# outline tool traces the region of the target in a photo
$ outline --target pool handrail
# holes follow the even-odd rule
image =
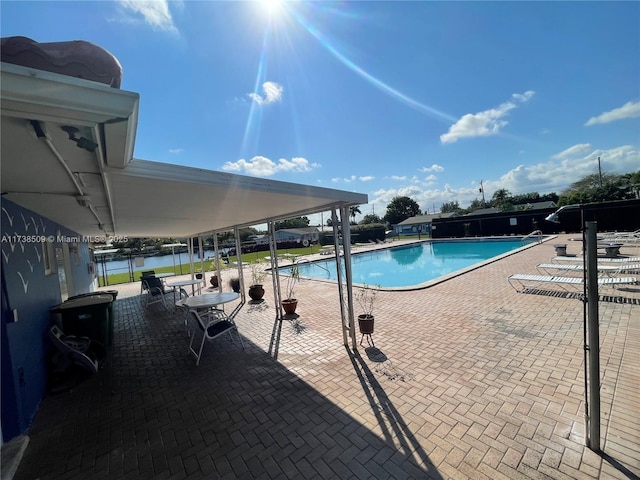
[[[538,236],[538,243],[542,243],[543,232],[540,230],[535,230],[533,231],[521,239],[521,242],[523,243],[529,238],[533,238],[535,234],[536,235]]]

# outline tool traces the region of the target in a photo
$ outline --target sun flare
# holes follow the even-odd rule
[[[259,0],[263,8],[265,9],[269,16],[276,16],[282,11],[284,0]]]

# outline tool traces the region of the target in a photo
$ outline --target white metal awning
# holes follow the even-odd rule
[[[1,189],[3,197],[85,236],[117,235],[131,237],[191,237],[203,233],[266,223],[271,220],[295,217],[347,206],[366,204],[369,199],[363,194],[244,176],[196,168],[132,159],[137,125],[139,94],[109,87],[104,84],[2,62],[1,93],[2,135]],[[83,147],[80,138],[96,146],[94,152]],[[70,129],[76,129],[75,139],[71,138]]]

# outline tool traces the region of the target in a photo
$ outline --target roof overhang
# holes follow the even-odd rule
[[[104,141],[99,151],[105,164],[112,167],[124,167],[133,156],[138,117],[139,101],[139,94],[109,87],[101,83],[76,78],[3,62],[1,66],[2,77],[1,90],[1,112],[3,117],[40,121],[53,124],[66,125],[93,130],[96,137],[102,136]]]
[[[117,220],[116,231],[119,235],[161,237],[188,237],[212,231],[221,231],[233,228],[261,224],[268,221],[301,216],[346,206],[367,204],[367,195],[343,191],[200,169],[134,159],[125,170],[109,169],[106,173],[113,192],[115,216]]]
[[[132,159],[138,115],[139,95],[94,82],[8,63],[1,63],[1,105],[2,131],[0,180],[2,196],[82,235],[99,235],[110,234],[132,237],[169,237],[180,238],[242,226],[258,225],[269,221],[311,214],[335,208],[366,204],[369,198],[363,194],[141,160]],[[62,127],[75,127],[78,136],[98,145],[94,152],[81,148]]]

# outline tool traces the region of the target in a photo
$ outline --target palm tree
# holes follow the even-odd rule
[[[492,202],[493,206],[498,208],[503,211],[507,211],[510,204],[511,194],[508,189],[500,189],[493,193]]]
[[[356,215],[361,213],[361,211],[359,208],[359,206],[351,206],[349,209],[350,213],[350,217],[353,219],[353,223],[355,223],[355,221]]]

